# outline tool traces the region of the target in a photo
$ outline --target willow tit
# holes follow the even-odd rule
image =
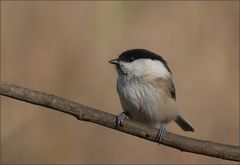
[[[116,59],[110,60],[109,63],[116,65],[116,69],[118,74],[117,83],[117,91],[120,99],[121,105],[124,111],[118,115],[116,119],[117,125],[121,125],[121,123],[125,118],[129,118],[137,122],[140,122],[146,124],[159,130],[158,134],[156,138],[160,143],[166,129],[166,124],[174,120],[184,131],[194,131],[194,130],[190,123],[183,118],[180,113],[176,104],[176,94],[174,85],[172,79],[172,74],[168,66],[166,61],[160,56],[150,51],[143,49],[132,49],[124,52]]]

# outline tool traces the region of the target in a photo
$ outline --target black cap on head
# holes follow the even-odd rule
[[[166,61],[160,56],[148,50],[144,49],[132,49],[128,50],[122,53],[119,57],[119,59],[120,61],[131,62],[138,59],[149,59],[161,61],[170,73],[171,73],[171,72],[168,66]]]

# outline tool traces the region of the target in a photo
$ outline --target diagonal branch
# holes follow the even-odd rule
[[[116,116],[112,114],[108,113],[89,107],[68,100],[60,97],[45,93],[21,87],[3,82],[1,82],[0,89],[0,95],[10,97],[15,99],[49,108],[53,110],[59,111],[73,116],[80,120],[91,122],[102,125],[106,127],[110,128],[133,135],[144,139],[152,141],[157,143],[156,136],[157,130],[135,122],[129,120],[125,120],[122,127],[116,127],[115,122]],[[214,142],[195,139],[182,136],[168,132],[166,132],[163,138],[161,144],[178,149],[183,151],[205,155],[217,158],[235,161],[240,161],[240,147],[238,146],[227,145]]]

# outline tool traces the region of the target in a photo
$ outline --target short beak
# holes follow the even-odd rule
[[[119,60],[117,59],[113,59],[108,62],[115,65],[119,64]]]

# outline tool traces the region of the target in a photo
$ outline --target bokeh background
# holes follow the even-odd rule
[[[53,2],[49,1],[41,2],[1,1],[1,80],[33,89],[47,92],[111,113],[117,114],[122,111],[115,87],[116,75],[113,65],[108,64],[108,60],[116,57],[125,50],[135,48],[143,48],[148,49],[161,55],[167,60],[174,75],[174,81],[177,91],[177,102],[182,113],[195,126],[196,132],[192,133],[183,132],[175,123],[171,123],[167,129],[172,132],[190,137],[235,145],[239,145],[239,1],[176,1],[133,2],[89,1]],[[90,123],[78,121],[71,116],[5,97],[1,97],[1,163],[46,163],[50,164],[57,163],[173,163],[232,163],[232,162],[184,152],[161,145]]]

